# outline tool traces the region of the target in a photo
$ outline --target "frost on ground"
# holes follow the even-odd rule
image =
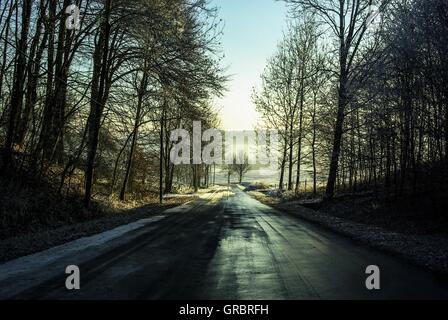
[[[0,263],[16,258],[31,254],[69,242],[81,238],[90,236],[140,220],[150,218],[163,212],[165,214],[172,214],[184,211],[192,206],[189,204],[196,199],[207,199],[221,193],[228,188],[217,186],[205,189],[201,189],[196,193],[169,195],[164,195],[164,204],[155,203],[151,203],[138,208],[117,210],[103,217],[76,223],[66,223],[65,225],[55,228],[48,227],[45,231],[41,229],[36,232],[28,232],[21,235],[0,240]]]
[[[30,255],[13,260],[0,265],[0,298],[10,298],[19,292],[51,278],[53,274],[56,274],[61,271],[59,261],[65,261],[63,265],[69,265],[72,258],[77,256],[76,263],[82,262],[97,256],[108,247],[112,245],[112,241],[126,234],[161,220],[165,217],[160,215],[144,219],[139,220],[93,236],[85,237]],[[12,281],[15,286],[10,286]]]
[[[433,271],[448,274],[448,234],[439,230],[432,230],[432,232],[417,232],[417,228],[411,224],[402,223],[402,226],[394,226],[394,228],[386,228],[388,221],[383,217],[381,223],[371,224],[366,223],[367,219],[362,222],[352,221],[357,218],[352,215],[346,214],[350,219],[344,217],[344,210],[349,210],[341,204],[322,208],[315,210],[304,207],[300,201],[295,201],[281,202],[278,198],[270,197],[259,191],[250,191],[249,194],[258,200],[275,208],[283,212],[289,213],[311,222],[317,223],[350,238],[368,245],[388,252],[406,259],[414,264],[425,267]],[[388,217],[392,220],[395,217]]]
[[[179,199],[162,204],[150,204],[139,208],[128,210],[122,210],[119,212],[95,219],[83,222],[69,224],[56,228],[48,228],[48,230],[33,232],[5,239],[0,241],[0,263],[37,252],[75,240],[81,238],[97,234],[124,225],[143,219],[149,218],[171,208],[195,198],[196,197],[190,196],[191,197]]]

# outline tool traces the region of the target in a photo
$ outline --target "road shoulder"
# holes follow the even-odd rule
[[[296,202],[280,203],[260,192],[256,191],[249,191],[248,194],[257,200],[280,211],[319,225],[373,248],[379,249],[393,255],[403,258],[415,265],[423,267],[440,274],[448,275],[448,238],[443,235],[410,235],[389,231],[377,226],[369,225],[355,222],[329,215],[328,213],[318,211],[303,207]]]

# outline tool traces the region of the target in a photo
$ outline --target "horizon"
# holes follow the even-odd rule
[[[222,38],[222,49],[225,55],[222,66],[228,68],[227,72],[231,77],[228,86],[228,90],[222,98],[215,99],[222,121],[222,127],[226,130],[253,130],[259,119],[255,106],[251,99],[252,89],[260,84],[260,76],[264,69],[267,61],[274,53],[278,43],[282,39],[288,18],[286,5],[283,1],[261,0],[240,1],[236,0],[213,0],[211,3],[219,8],[219,16],[224,22],[224,34]]]

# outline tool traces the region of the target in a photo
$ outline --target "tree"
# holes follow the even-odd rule
[[[337,115],[334,130],[333,146],[332,151],[325,198],[331,199],[334,195],[337,174],[342,142],[343,130],[346,108],[352,98],[356,93],[356,85],[358,85],[366,71],[366,65],[371,64],[371,59],[363,55],[363,47],[368,45],[371,49],[376,47],[376,43],[369,43],[368,20],[372,14],[372,5],[375,4],[373,0],[284,0],[292,5],[296,12],[301,10],[311,12],[320,18],[322,23],[326,25],[335,38],[338,44],[337,52],[338,60],[337,70],[334,70],[338,80]],[[389,1],[383,0],[377,6],[383,11]]]
[[[232,171],[235,172],[238,176],[238,182],[241,184],[243,181],[244,175],[249,171],[251,167],[249,163],[247,154],[242,154],[238,157],[241,159],[245,159],[241,162],[243,163],[239,163],[236,158],[236,156],[233,160],[233,166]]]
[[[1,167],[30,172],[37,179],[49,180],[60,195],[83,196],[86,207],[99,198],[116,195],[124,201],[128,195],[143,197],[159,189],[161,193],[172,191],[177,178],[185,173],[186,169],[174,166],[168,156],[173,144],[169,142],[169,130],[187,125],[194,120],[202,120],[208,127],[216,120],[217,114],[211,100],[222,93],[227,79],[219,63],[222,58],[220,49],[221,24],[217,17],[218,11],[205,0],[141,0],[131,1],[99,0],[56,0],[20,1],[0,2],[0,142],[2,146]],[[65,26],[68,15],[66,10],[69,5],[76,5],[81,13],[78,30],[70,30]],[[207,184],[209,169],[200,167],[197,173],[198,181]],[[189,175],[182,183],[189,184],[193,178]],[[160,181],[155,172],[162,174]]]
[[[311,90],[310,83],[313,76],[321,66],[313,61],[316,55],[318,35],[316,23],[312,17],[306,17],[301,21],[290,25],[288,32],[278,47],[276,54],[270,59],[262,77],[262,87],[260,91],[254,93],[253,100],[264,121],[279,131],[282,137],[282,157],[280,161],[280,189],[283,189],[284,181],[284,172],[288,161],[288,190],[293,190],[293,174],[294,164],[297,163],[295,190],[298,194],[301,176],[301,166],[303,162],[304,116],[307,99]]]
[[[110,82],[110,75],[109,70],[112,62],[109,58],[111,30],[111,26],[112,0],[106,0],[104,6],[104,11],[102,15],[98,38],[98,42],[93,57],[93,67],[91,91],[90,106],[90,111],[88,123],[88,155],[86,165],[85,181],[86,187],[84,202],[86,207],[90,207],[93,183],[93,172],[99,137],[101,120],[105,104],[107,102]]]
[[[20,38],[16,53],[17,57],[13,82],[9,112],[9,117],[8,126],[5,143],[5,147],[3,161],[3,170],[8,169],[12,161],[12,156],[18,125],[23,104],[24,88],[26,75],[27,53],[27,46],[32,6],[32,0],[24,0],[23,5],[21,21],[21,29]]]

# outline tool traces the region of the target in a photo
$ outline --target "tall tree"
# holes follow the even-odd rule
[[[6,169],[11,165],[12,160],[12,156],[19,120],[20,122],[23,103],[24,89],[26,75],[27,53],[27,48],[32,7],[32,0],[24,0],[23,3],[21,21],[21,28],[20,39],[17,47],[16,56],[17,54],[15,69],[10,105],[8,128],[6,137],[3,161],[3,168]]]
[[[108,85],[110,62],[109,55],[111,31],[111,24],[112,0],[106,0],[105,2],[99,30],[98,40],[93,57],[93,67],[91,91],[90,106],[90,111],[88,123],[88,154],[86,166],[85,183],[85,190],[84,202],[86,207],[90,206],[92,191],[95,159],[97,150],[102,115],[103,115],[104,106],[107,101],[108,95]]]
[[[368,0],[284,0],[294,6],[294,10],[311,12],[320,17],[322,22],[326,25],[335,38],[338,44],[337,52],[338,58],[338,64],[336,72],[338,81],[338,90],[337,113],[334,130],[333,146],[332,151],[326,191],[326,198],[332,198],[334,194],[342,141],[344,123],[346,108],[350,101],[351,97],[355,94],[356,82],[360,81],[364,65],[370,63],[369,59],[365,57],[361,57],[363,47],[368,41],[369,18],[375,13],[372,9],[372,5],[377,4],[379,9],[383,10],[388,2],[387,0],[378,1]]]

